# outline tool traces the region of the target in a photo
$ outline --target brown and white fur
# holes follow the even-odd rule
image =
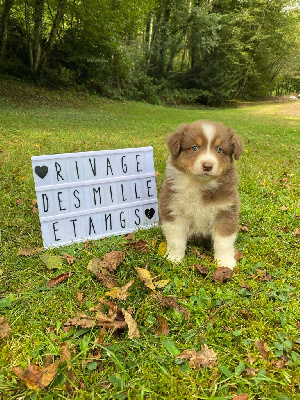
[[[237,172],[232,158],[238,159],[242,152],[243,145],[241,140],[231,128],[226,127],[220,123],[205,120],[201,120],[188,124],[180,125],[177,131],[167,138],[167,143],[170,153],[167,163],[165,177],[160,193],[159,208],[161,226],[167,241],[167,257],[174,262],[180,262],[184,257],[188,239],[196,237],[212,239],[215,257],[219,266],[227,267],[231,269],[236,265],[234,244],[237,236],[240,204],[237,188]]]

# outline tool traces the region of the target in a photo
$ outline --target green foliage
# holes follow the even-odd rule
[[[55,86],[68,85],[86,86],[90,90],[109,97],[170,103],[182,101],[189,99],[196,104],[222,105],[228,100],[235,98],[253,99],[268,96],[276,87],[278,80],[286,80],[292,73],[292,80],[299,74],[299,35],[294,34],[299,30],[299,6],[291,0],[256,0],[234,1],[230,0],[214,1],[162,0],[140,1],[86,0],[82,2],[69,2],[65,0],[37,1],[3,0],[0,6],[0,70],[4,73],[11,73],[19,77],[31,77],[41,83]],[[297,78],[293,84],[293,89],[300,89]],[[184,94],[186,90],[192,91],[190,97]]]

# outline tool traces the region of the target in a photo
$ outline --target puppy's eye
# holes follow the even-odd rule
[[[197,145],[193,145],[195,146],[192,146],[191,150],[194,151],[198,151],[199,147]]]
[[[221,147],[216,147],[216,149],[217,153],[221,153],[223,151]]]

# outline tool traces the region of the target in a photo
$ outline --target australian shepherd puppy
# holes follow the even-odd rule
[[[233,159],[238,159],[242,152],[243,145],[241,140],[231,128],[226,127],[220,123],[205,120],[201,120],[188,124],[180,125],[177,131],[167,138],[167,143],[170,153],[167,163],[164,182],[160,192],[159,207],[161,226],[167,241],[167,257],[171,260],[177,262],[184,258],[188,238],[209,238],[213,241],[214,257],[219,266],[227,267],[231,269],[236,265],[234,244],[237,236],[238,228],[240,202],[237,190],[237,174]]]

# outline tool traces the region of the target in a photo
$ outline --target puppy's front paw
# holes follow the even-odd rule
[[[219,267],[225,267],[230,269],[233,270],[233,269],[236,265],[236,261],[234,257],[232,257],[221,260],[217,260],[217,263]]]
[[[179,251],[172,250],[169,252],[167,252],[167,259],[175,263],[178,263],[182,261],[184,257],[185,253],[184,251],[183,253]]]

